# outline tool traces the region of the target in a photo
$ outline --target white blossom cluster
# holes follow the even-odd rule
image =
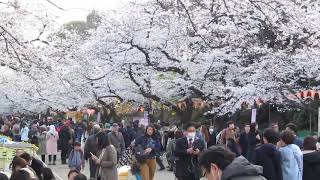
[[[4,4],[0,1],[0,8],[8,8],[0,11],[0,61],[2,68],[0,78],[1,83],[0,95],[7,98],[0,103],[9,104],[18,110],[41,111],[49,107],[56,109],[64,109],[68,107],[80,107],[88,104],[132,101],[138,103],[147,102],[151,99],[172,107],[180,99],[190,96],[200,98],[215,105],[211,111],[222,113],[233,112],[245,103],[252,105],[257,99],[279,103],[299,103],[300,99],[288,99],[289,96],[303,90],[318,88],[320,62],[319,58],[320,2],[312,0],[240,0],[152,0],[140,2],[134,1],[117,11],[107,12],[100,12],[102,19],[99,26],[87,33],[85,37],[69,31],[63,31],[63,38],[54,31],[53,24],[43,11],[39,11],[39,15],[29,14],[22,16],[21,8],[31,9],[28,4],[18,8]],[[26,33],[26,28],[33,28],[32,34],[41,34],[35,38]],[[42,29],[48,35],[42,40]],[[35,2],[34,7],[39,6],[39,2]]]

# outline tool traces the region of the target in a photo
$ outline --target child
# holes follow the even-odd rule
[[[74,148],[70,153],[68,161],[70,170],[71,169],[75,169],[80,172],[82,167],[83,170],[84,168],[85,163],[84,158],[84,154],[81,148],[81,143],[79,142],[75,142],[74,144]]]

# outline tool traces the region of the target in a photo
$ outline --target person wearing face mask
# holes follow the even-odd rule
[[[216,137],[217,135],[215,131],[213,126],[210,126],[209,131],[209,140],[207,144],[207,148],[208,147],[215,145],[216,145]]]
[[[199,164],[202,170],[202,175],[208,180],[267,180],[262,176],[261,176],[263,169],[261,166],[253,165],[246,159],[242,156],[236,158],[234,153],[228,150],[222,145],[212,146],[206,150],[202,152],[199,158]]]
[[[200,169],[198,165],[198,156],[203,149],[205,149],[205,145],[203,140],[202,140],[198,137],[196,137],[196,129],[194,124],[193,123],[189,123],[186,127],[186,137],[181,138],[177,140],[176,141],[176,145],[174,153],[176,158],[176,167],[175,174],[178,179],[179,180],[199,180],[201,176]]]

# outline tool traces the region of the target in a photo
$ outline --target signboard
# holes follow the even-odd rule
[[[256,109],[252,109],[251,119],[251,123],[256,123]]]
[[[139,125],[141,125],[148,126],[149,124],[149,119],[144,117],[133,117],[133,121],[139,121]]]

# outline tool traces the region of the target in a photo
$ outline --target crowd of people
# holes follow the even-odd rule
[[[261,180],[265,179],[272,180],[314,180],[320,177],[320,156],[317,137],[309,136],[302,139],[297,136],[297,126],[291,123],[287,125],[284,131],[280,132],[278,124],[272,124],[261,133],[256,123],[244,124],[243,131],[231,121],[226,123],[226,128],[219,132],[212,126],[198,125],[190,123],[183,127],[171,126],[164,124],[151,124],[145,127],[137,121],[125,124],[122,122],[110,124],[103,124],[81,121],[74,123],[71,119],[63,121],[49,117],[40,121],[32,121],[29,125],[23,122],[5,121],[2,125],[1,134],[9,137],[16,141],[29,142],[38,146],[38,155],[42,158],[38,159],[26,153],[17,152],[17,156],[12,160],[12,180],[24,180],[15,177],[29,176],[26,180],[35,179],[51,180],[55,179],[49,167],[57,164],[58,151],[61,151],[61,164],[66,164],[70,169],[68,180],[86,179],[87,177],[81,173],[88,160],[90,173],[88,179],[111,180],[118,180],[118,167],[125,165],[131,166],[131,171],[137,180],[154,180],[158,165],[158,171],[167,170],[173,172],[177,180],[198,180],[204,176],[209,180]],[[161,158],[166,157],[166,164]],[[47,168],[45,161],[49,165]]]

